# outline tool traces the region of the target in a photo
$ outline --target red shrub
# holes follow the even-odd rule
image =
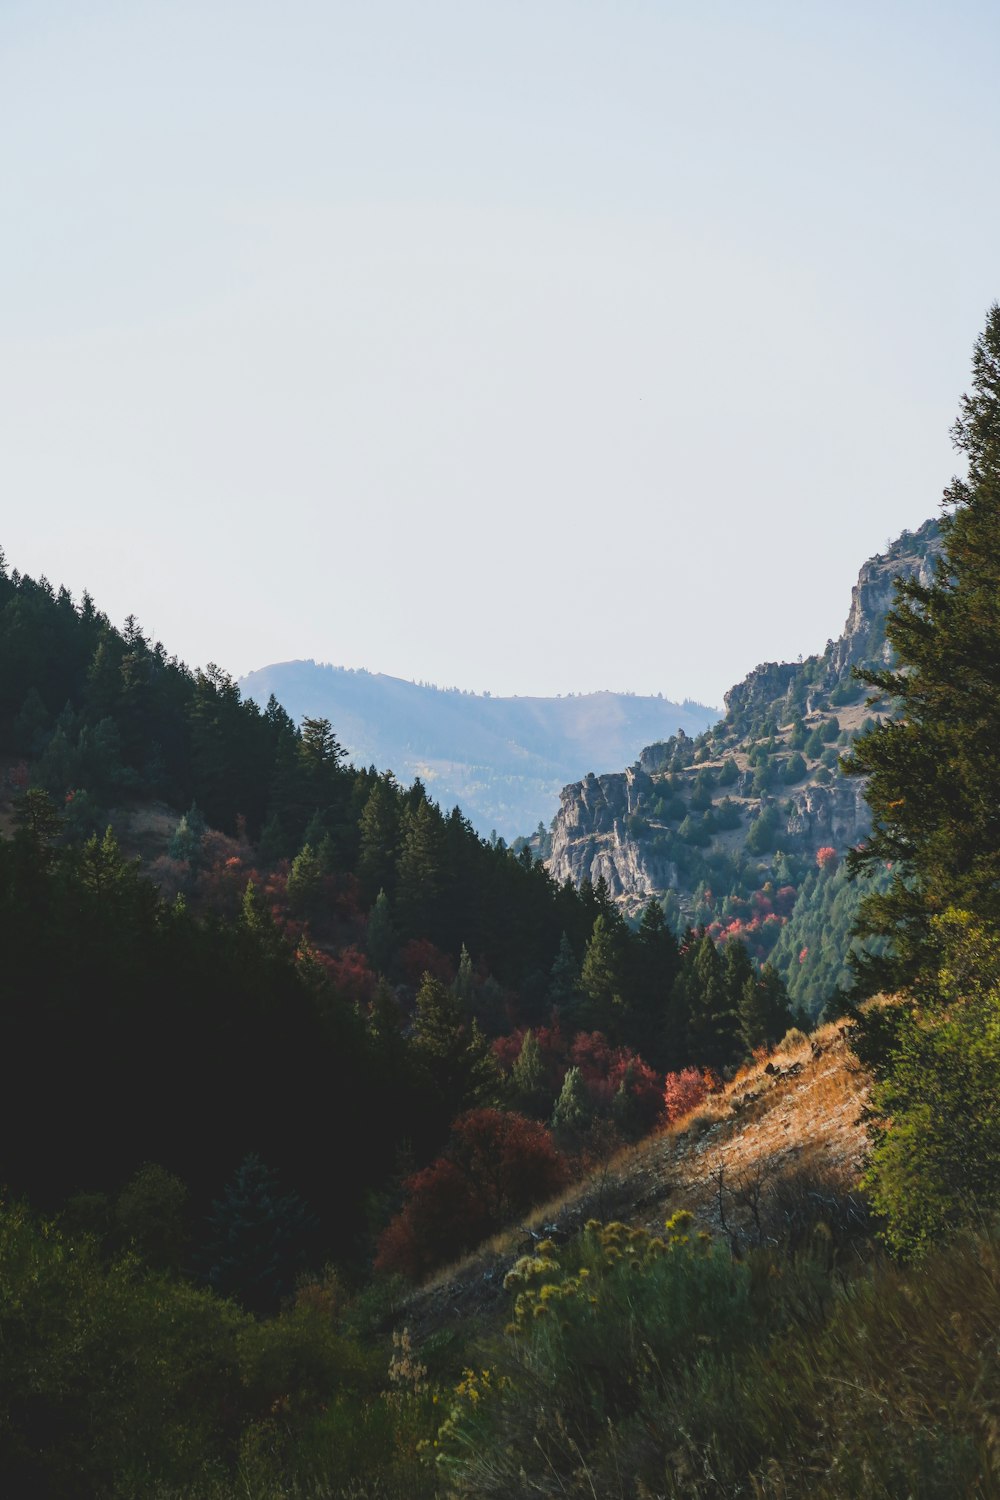
[[[666,1076],[663,1100],[665,1113],[668,1123],[674,1122],[698,1107],[708,1095],[710,1088],[709,1076],[696,1068],[690,1067],[678,1072],[671,1073]]]
[[[416,938],[408,942],[402,950],[401,959],[403,970],[408,983],[416,987],[421,984],[424,973],[428,973],[445,985],[450,985],[455,977],[455,966],[449,957],[426,939]]]
[[[407,1203],[380,1236],[375,1264],[377,1270],[396,1271],[415,1279],[466,1251],[541,1200],[560,1190],[567,1179],[567,1168],[546,1127],[523,1116],[493,1109],[479,1109],[460,1116],[454,1123],[446,1154],[407,1181]]]
[[[831,846],[824,846],[817,850],[816,857],[816,861],[817,867],[821,870],[831,870],[835,869],[838,862],[837,850]]]

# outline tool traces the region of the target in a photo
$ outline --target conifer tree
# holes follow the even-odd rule
[[[422,797],[404,818],[402,848],[397,871],[398,879],[396,910],[405,933],[411,936],[436,936],[435,920],[442,876],[443,854],[443,833],[440,813]]]
[[[744,981],[738,1001],[739,1035],[748,1054],[762,1046],[772,1045],[782,1037],[792,1023],[792,1018],[785,986],[777,972],[770,964],[764,964],[757,975],[749,974]]]
[[[561,1146],[578,1147],[585,1137],[593,1118],[593,1108],[579,1068],[574,1066],[567,1070],[550,1122]]]
[[[584,998],[579,1020],[589,1029],[599,1029],[609,1036],[620,1028],[625,987],[624,960],[624,938],[619,919],[603,912],[596,917],[591,937],[587,945],[581,970],[580,987]]]
[[[254,1153],[246,1157],[218,1200],[213,1202],[203,1256],[206,1282],[223,1295],[238,1297],[250,1311],[270,1312],[293,1290],[296,1277],[305,1267],[307,1251],[316,1223],[303,1200],[295,1193],[279,1194],[276,1175]]]
[[[733,1058],[736,1030],[736,1015],[727,989],[722,959],[710,934],[703,931],[689,957],[689,967],[685,985],[689,1008],[687,1040],[691,1059],[697,1066],[719,1068],[726,1066]]]
[[[944,554],[935,579],[927,585],[913,579],[897,584],[897,604],[887,618],[886,635],[898,659],[891,669],[861,673],[864,681],[896,702],[897,715],[858,738],[843,765],[848,774],[868,776],[866,796],[873,813],[873,831],[867,843],[848,857],[851,870],[860,873],[891,865],[891,888],[864,900],[860,921],[862,935],[891,938],[890,955],[860,961],[861,992],[919,984],[936,970],[933,919],[953,906],[993,924],[1000,922],[1000,305],[994,305],[973,353],[973,394],[964,396],[952,439],[968,458],[968,476],[955,479],[945,493]]]
[[[359,850],[357,872],[362,888],[362,898],[370,902],[381,889],[391,894],[395,887],[396,862],[400,833],[400,815],[398,790],[388,777],[379,776],[375,782],[360,815],[359,824]]]
[[[369,958],[376,972],[384,975],[392,973],[398,949],[398,940],[391,913],[390,903],[385,891],[381,889],[369,915],[366,933],[366,947]]]
[[[524,1035],[520,1052],[512,1068],[509,1084],[509,1092],[512,1107],[519,1112],[542,1119],[548,1115],[552,1101],[552,1095],[546,1084],[545,1069],[538,1041],[532,1030],[528,1029]]]

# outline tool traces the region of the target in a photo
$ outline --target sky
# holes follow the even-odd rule
[[[717,703],[756,663],[813,653],[841,630],[860,563],[932,514],[959,460],[948,438],[988,306],[1000,297],[1000,91],[996,87],[1000,8],[990,3],[635,0],[238,0],[4,0],[0,7],[0,540],[10,567],[91,593],[116,624],[129,614],[191,666],[215,661],[236,676],[274,661],[303,657],[492,693],[552,694],[609,688]]]

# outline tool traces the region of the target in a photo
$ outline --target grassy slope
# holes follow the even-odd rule
[[[613,1219],[659,1231],[668,1215],[685,1208],[694,1214],[697,1227],[741,1237],[754,1232],[752,1200],[758,1194],[761,1213],[777,1212],[800,1190],[847,1196],[857,1185],[866,1143],[861,1117],[868,1090],[868,1078],[848,1049],[838,1024],[829,1024],[790,1051],[776,1054],[770,1065],[754,1062],[693,1114],[619,1154],[557,1200],[537,1208],[525,1223],[495,1237],[456,1265],[442,1271],[410,1296],[400,1314],[418,1340],[461,1317],[505,1315],[502,1288],[505,1274],[542,1228],[559,1236],[572,1234],[590,1218]]]

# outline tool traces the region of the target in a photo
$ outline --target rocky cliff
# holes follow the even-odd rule
[[[870,823],[861,783],[841,777],[836,761],[874,714],[889,712],[888,704],[871,706],[850,673],[854,665],[886,663],[885,615],[893,603],[895,579],[913,576],[929,582],[940,548],[940,527],[934,519],[862,565],[843,632],[824,652],[799,663],[762,663],[726,695],[726,713],[716,726],[694,739],[682,733],[644,749],[635,764],[624,771],[585,779],[564,788],[553,827],[548,869],[558,881],[605,883],[611,896],[632,913],[652,897],[671,898],[679,921],[725,915],[726,900],[739,905],[740,895],[785,886],[813,866],[819,850],[842,851],[865,836]],[[712,890],[731,893],[724,901],[712,896]]]

